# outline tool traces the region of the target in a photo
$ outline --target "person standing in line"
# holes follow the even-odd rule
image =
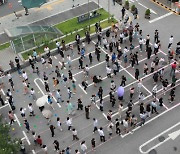
[[[175,61],[172,65],[171,63],[171,67],[170,76],[174,76],[175,74],[175,73],[177,66],[177,65]]]
[[[75,149],[75,154],[81,154],[79,150],[77,149]]]
[[[53,110],[55,110],[55,108],[53,106],[53,102],[51,96],[48,96],[47,101],[49,105],[50,105]]]
[[[169,39],[168,50],[170,48],[173,42],[173,35],[171,35],[171,37]]]
[[[121,86],[125,87],[126,85],[126,80],[127,80],[125,76],[123,74],[121,78],[122,80],[120,86]]]
[[[156,98],[157,90],[157,84],[153,87],[152,92],[152,97],[155,98]]]
[[[57,129],[58,127],[60,131],[64,130],[62,128],[62,124],[59,117],[57,117]]]
[[[79,60],[79,69],[83,69],[83,57],[80,57]]]
[[[113,124],[111,122],[107,127],[108,135],[109,133],[109,138],[112,138],[113,130]]]
[[[52,137],[56,136],[55,135],[54,131],[55,129],[56,128],[52,125],[50,125],[49,129],[50,129]]]
[[[58,153],[60,149],[59,146],[59,142],[56,140],[54,140],[53,144],[55,149],[54,150]]]
[[[139,49],[141,53],[143,49],[143,39],[141,37],[139,40]]]
[[[24,118],[25,119],[26,118],[25,113],[25,111],[26,109],[22,107],[20,109],[20,113],[23,119]]]
[[[49,86],[47,82],[44,82],[45,89],[47,93],[50,92]]]
[[[154,35],[154,42],[158,42],[159,40],[159,34],[158,30],[155,30]]]
[[[27,131],[27,133],[29,133],[30,129],[31,131],[29,123],[25,118],[24,123],[24,125]]]
[[[15,123],[14,119],[14,115],[12,111],[9,111],[8,114],[8,116],[10,120],[10,125],[13,125],[14,121]]]
[[[138,54],[138,52],[136,52],[135,54],[134,52],[134,57],[136,65],[139,65]]]
[[[121,135],[120,124],[119,120],[117,118],[115,121],[116,133],[117,134],[120,136]]]
[[[163,98],[161,98],[163,97],[159,98],[158,102],[159,100],[159,106],[162,107],[163,105]]]
[[[155,68],[155,62],[153,60],[151,63],[151,69],[150,73],[153,73]]]
[[[142,81],[140,80],[138,80],[137,87],[137,92],[140,93],[141,91],[142,85]]]
[[[72,90],[73,94],[76,94],[76,90],[77,92],[76,88],[76,84],[74,80],[72,80]]]
[[[94,133],[98,130],[97,126],[98,128],[98,120],[95,118],[93,118],[93,127],[94,125],[93,133]]]
[[[146,37],[146,50],[147,52],[147,48],[149,47],[150,39],[149,33]]]
[[[123,21],[124,17],[126,11],[124,7],[123,7],[121,11],[122,13],[122,19]]]
[[[56,90],[56,95],[57,103],[62,102],[63,104],[64,100],[62,100],[62,97],[60,93],[60,89]]]
[[[111,78],[111,74],[112,70],[110,67],[111,66],[107,66],[106,68],[107,78]]]
[[[118,111],[118,113],[121,120],[123,109],[123,104],[121,104],[123,103],[119,104]]]
[[[131,101],[135,91],[133,90],[135,90],[133,86],[130,88],[130,100],[131,98]]]
[[[162,81],[163,92],[164,94],[164,96],[167,90],[168,84],[168,80],[166,79]]]
[[[30,93],[31,96],[34,101],[38,99],[37,98],[35,94],[35,92],[33,88],[31,88]]]
[[[68,130],[71,130],[72,126],[72,119],[71,119],[68,117],[67,116],[66,125],[68,126]]]
[[[152,49],[151,46],[148,46],[146,51],[147,53],[147,59],[150,59],[152,53]]]
[[[153,100],[151,103],[152,108],[150,109],[152,109],[151,111],[152,115],[155,111],[158,115],[157,108],[156,100]]]
[[[36,143],[40,145],[41,147],[42,145],[42,140],[40,135],[39,134],[36,140]]]
[[[97,47],[96,52],[97,57],[97,61],[100,62],[100,60],[101,52],[99,47]]]
[[[104,132],[102,127],[101,126],[98,130],[98,132],[100,136],[100,140],[101,142],[105,142],[106,141],[105,138]]]
[[[80,140],[79,139],[77,135],[77,131],[74,127],[72,130],[72,133],[73,137],[72,141],[76,140]]]
[[[92,138],[91,141],[92,150],[94,151],[96,146],[96,143],[95,138]]]
[[[89,53],[89,59],[90,63],[89,63],[91,66],[93,59],[92,53]]]
[[[82,151],[82,154],[86,154],[87,148],[86,143],[85,145],[85,141],[83,141],[80,143],[80,147]]]
[[[101,99],[102,99],[103,94],[103,90],[102,87],[99,87],[98,93],[97,94],[100,100]]]
[[[154,44],[154,54],[157,55],[158,51],[158,43],[156,41]]]
[[[89,117],[90,109],[90,105],[86,106],[85,107],[85,111],[86,119],[91,119]]]
[[[23,80],[22,82],[23,82],[24,91],[24,95],[28,94],[29,90],[28,92],[29,85]]]
[[[143,75],[147,75],[148,73],[148,67],[146,62],[144,65],[144,71]]]
[[[135,77],[138,81],[139,78],[139,73],[140,75],[139,70],[140,69],[136,69],[135,72]]]
[[[100,106],[98,107],[100,107],[100,111],[104,112],[103,111],[104,103],[103,99],[100,99],[100,103],[99,101]]]
[[[68,97],[68,99],[71,99],[72,97],[72,92],[69,86],[67,89]]]
[[[29,116],[35,116],[35,115],[32,103],[29,103],[28,107],[30,114]]]

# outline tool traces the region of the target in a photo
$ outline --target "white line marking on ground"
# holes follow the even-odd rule
[[[26,131],[22,131],[28,144],[28,145],[32,145],[31,144],[28,137],[25,132]]]
[[[39,80],[44,86],[44,83],[41,78],[37,78],[33,80],[35,81],[34,82],[42,94],[45,95],[45,94],[38,84],[37,83],[36,81]],[[55,102],[57,102],[56,98],[51,94],[51,95]],[[57,104],[60,109],[61,107],[61,105],[59,103],[55,103]]]
[[[149,140],[141,145],[139,148],[139,151],[144,154],[148,153],[149,152],[153,149],[157,148],[158,147],[164,143],[171,139],[171,137],[170,136],[166,138],[163,142],[160,142],[154,146],[150,148],[146,151],[143,151],[142,149],[143,147],[151,142],[156,139],[160,136],[161,136],[169,131],[174,128],[178,126],[179,124],[180,126],[180,122],[177,123],[171,127],[162,132]]]
[[[138,4],[147,9],[149,9],[149,8],[142,4],[143,3],[138,2]],[[155,14],[157,14],[154,10],[150,9],[151,12]]]
[[[21,126],[20,122],[16,114],[14,114],[14,116],[19,126]]]
[[[87,94],[87,93],[84,89],[79,83],[78,85],[85,94]]]
[[[5,105],[0,107],[0,109],[2,109],[7,106],[9,106],[9,104],[7,104]]]
[[[58,59],[56,58],[58,57],[54,56],[55,59]]]
[[[169,12],[169,13],[163,15],[154,19],[149,21],[149,23],[152,23],[164,18],[173,14],[173,12]]]

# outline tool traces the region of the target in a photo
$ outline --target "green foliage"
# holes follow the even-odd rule
[[[10,135],[9,134],[10,130],[10,126],[2,122],[2,120],[0,117],[0,154],[11,154],[11,153],[15,154],[19,153],[20,147],[19,141],[21,140],[16,139],[12,139]]]
[[[131,7],[131,11],[134,11],[136,7],[134,6],[136,5],[132,5]]]
[[[150,9],[147,9],[145,13],[145,15],[150,15],[151,14]]]
[[[129,1],[127,0],[125,2],[125,6],[129,6]]]
[[[10,44],[8,41],[7,43],[0,45],[0,50],[2,50],[7,48],[11,45]]]

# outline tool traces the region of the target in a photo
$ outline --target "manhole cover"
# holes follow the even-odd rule
[[[157,152],[154,148],[153,150],[152,150],[147,154],[157,154]]]
[[[163,142],[165,139],[165,137],[163,136],[161,136],[157,139],[161,142]]]

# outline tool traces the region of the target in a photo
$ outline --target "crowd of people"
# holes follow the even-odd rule
[[[74,109],[77,106],[77,110],[84,110],[86,119],[90,119],[90,113],[93,105],[99,103],[99,109],[102,113],[104,110],[104,102],[103,97],[104,91],[108,89],[104,89],[98,84],[104,81],[101,76],[97,74],[93,74],[92,81],[94,86],[99,87],[97,92],[92,94],[91,96],[89,105],[85,105],[79,97],[76,105],[74,106],[70,100],[77,93],[76,86],[76,82],[73,77],[72,70],[73,69],[72,60],[75,54],[75,45],[77,48],[78,54],[80,55],[78,60],[79,64],[79,69],[83,71],[84,80],[80,83],[87,93],[90,74],[90,70],[89,66],[93,64],[97,60],[98,64],[101,60],[102,49],[107,52],[105,57],[107,78],[111,78],[111,81],[109,89],[109,101],[112,105],[112,107],[118,106],[118,113],[119,117],[115,119],[115,121],[112,120],[112,110],[109,110],[106,116],[108,123],[106,127],[100,126],[97,118],[93,116],[93,133],[98,133],[101,142],[105,142],[108,138],[112,138],[115,129],[115,133],[118,135],[129,132],[133,128],[144,125],[147,118],[151,117],[151,114],[158,113],[158,108],[163,106],[164,102],[163,95],[158,95],[157,84],[161,82],[164,96],[169,89],[169,103],[173,103],[175,99],[176,82],[178,79],[177,75],[179,70],[179,64],[180,42],[177,43],[177,46],[175,51],[171,48],[174,43],[174,39],[171,35],[167,46],[168,54],[168,59],[164,59],[158,55],[161,48],[160,35],[158,30],[155,29],[154,36],[149,34],[144,38],[142,29],[138,23],[128,22],[128,18],[124,10],[122,10],[122,19],[116,23],[112,23],[112,27],[103,34],[100,24],[96,23],[95,28],[97,35],[97,41],[95,44],[95,56],[92,52],[86,55],[86,43],[92,43],[89,32],[86,32],[86,36],[85,41],[81,41],[81,37],[78,33],[75,38],[76,45],[71,44],[67,47],[64,41],[60,42],[56,41],[57,50],[61,57],[60,61],[61,67],[54,65],[50,50],[48,46],[44,48],[46,55],[41,57],[39,60],[36,50],[34,50],[32,55],[29,55],[29,63],[32,69],[32,73],[36,73],[38,77],[43,78],[45,91],[48,94],[47,101],[53,110],[55,110],[51,92],[55,91],[55,96],[57,103],[66,102],[68,116],[64,124],[58,116],[56,125],[51,123],[49,125],[49,129],[53,138],[55,135],[55,128],[63,132],[62,125],[66,125],[67,131],[71,131],[73,141],[80,141],[80,149],[75,149],[75,151],[71,151],[71,146],[61,150],[58,139],[53,141],[52,145],[57,152],[61,154],[68,154],[73,153],[78,154],[87,152],[88,148],[86,141],[81,139],[78,135],[78,131],[73,126],[73,121],[70,115],[73,115]],[[129,99],[127,105],[128,108],[125,113],[125,117],[123,114],[125,103],[116,97],[116,90],[119,85],[125,88],[127,79],[125,75],[122,75],[118,85],[115,84],[113,77],[117,75],[121,71],[121,67],[125,69],[128,67],[132,67],[135,71],[134,77],[138,83],[136,88],[133,84],[129,90]],[[21,68],[20,61],[16,56],[15,65],[13,61],[8,62],[12,69],[16,68],[19,74],[22,78],[22,82],[24,95],[30,94],[32,102],[38,100],[34,88],[29,89],[30,85],[29,78],[26,72]],[[24,121],[24,125],[28,133],[31,132],[36,146],[40,146],[45,153],[47,154],[49,146],[45,144],[40,135],[33,131],[27,117],[27,111],[22,106],[19,111]],[[10,121],[10,125],[13,125],[15,118],[13,113],[16,108],[13,97],[15,89],[13,78],[10,72],[6,73],[10,87],[6,92],[7,100],[10,105],[12,110],[7,113]],[[142,89],[143,82],[141,77],[145,78],[146,76],[151,77],[151,74],[154,82],[154,86],[152,90],[152,97],[151,101],[147,103]],[[146,61],[142,68],[134,67],[139,65],[139,55],[145,51],[148,59],[151,63],[149,67]],[[161,63],[167,61],[171,67],[169,74],[171,77],[171,81],[164,77],[165,69]],[[134,93],[138,93],[139,114],[133,112],[134,102]],[[66,88],[68,98],[63,97],[59,88],[60,80],[63,81],[61,86]],[[29,116],[35,116],[34,107],[34,103],[30,103],[27,107],[29,111]],[[92,137],[91,142],[92,151],[96,149],[96,139]],[[49,85],[50,75],[53,75],[52,81],[54,89],[52,90]],[[0,94],[0,101],[2,105],[5,105],[5,101]],[[66,69],[68,70],[68,77],[60,71]],[[65,52],[68,47],[71,53],[65,57]],[[89,58],[89,64],[84,65],[84,59]],[[135,49],[133,42],[138,41],[138,48]],[[38,66],[39,62],[45,70],[40,70]],[[2,89],[4,86],[3,81],[0,82]],[[141,68],[143,70],[143,74],[139,73]],[[150,44],[150,40],[155,43],[152,45]],[[41,113],[45,108],[40,108]],[[122,49],[122,44],[126,46]],[[108,132],[108,136],[105,136],[106,132]],[[25,152],[24,148],[20,151]],[[150,37],[154,37],[153,41]]]

